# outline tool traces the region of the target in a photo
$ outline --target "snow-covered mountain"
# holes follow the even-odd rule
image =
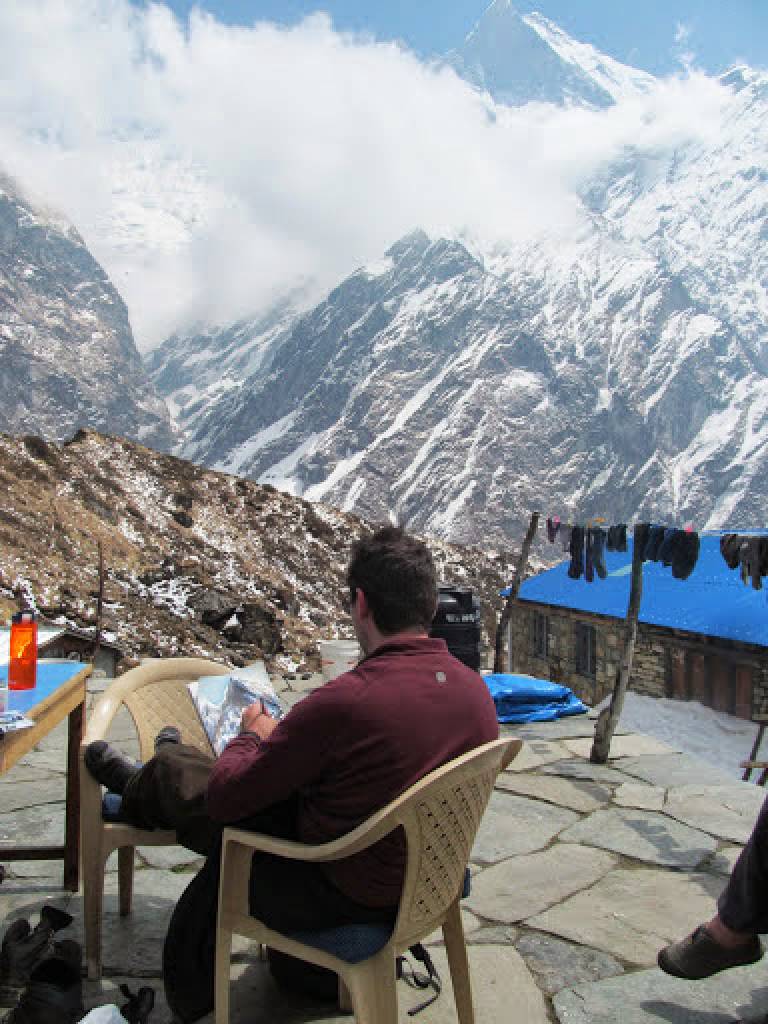
[[[448,56],[449,61],[461,75],[492,96],[497,103],[519,105],[534,101],[602,108],[628,96],[648,91],[654,83],[653,76],[625,65],[598,51],[591,45],[574,40],[547,18],[538,13],[519,14],[509,0],[494,0],[460,47]]]
[[[78,428],[87,426],[127,436],[159,448],[170,447],[171,435],[167,409],[150,382],[134,343],[125,304],[74,228],[65,219],[28,201],[8,177],[0,174],[0,405],[0,430],[12,433],[34,433],[58,440],[72,435]]]
[[[764,520],[768,499],[768,228],[768,76],[743,68],[725,77],[727,116],[714,141],[627,150],[584,187],[581,198],[588,218],[579,238],[543,238],[488,253],[416,231],[393,246],[382,260],[348,277],[317,307],[274,336],[256,373],[225,392],[197,421],[182,450],[188,457],[374,518],[397,516],[418,528],[463,541],[501,542],[516,535],[533,507],[586,517],[692,519],[697,525],[749,527]]]
[[[287,298],[262,315],[230,326],[201,328],[199,332],[174,335],[163,344],[145,355],[145,365],[157,388],[165,398],[177,429],[183,437],[195,430],[200,418],[213,408],[231,391],[241,386],[243,381],[262,369],[271,347],[288,329],[297,316],[297,305]]]

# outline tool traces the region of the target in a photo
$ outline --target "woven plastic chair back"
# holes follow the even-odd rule
[[[454,762],[403,809],[403,822],[408,850],[405,884],[395,931],[395,942],[399,949],[418,941],[442,923],[449,908],[463,888],[465,870],[482,817],[491,795],[508,743],[502,740],[489,744]]]
[[[174,725],[181,731],[183,741],[208,754],[213,753],[186,684],[203,675],[223,674],[230,670],[225,667],[197,659],[168,659],[148,662],[126,674],[121,681],[136,673],[122,698],[136,725],[142,762],[147,760],[154,754],[154,739],[163,726]]]

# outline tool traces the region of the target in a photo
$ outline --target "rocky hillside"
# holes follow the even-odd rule
[[[0,418],[0,429],[13,433],[36,433],[52,439],[70,437],[79,427],[91,427],[135,438],[165,450],[171,445],[168,411],[148,378],[133,339],[125,304],[74,228],[61,217],[32,204],[9,179],[0,173]]]
[[[98,590],[98,542],[103,546],[105,573],[103,628],[129,655],[211,655],[238,665],[262,656],[283,668],[317,667],[317,639],[351,634],[351,624],[340,608],[350,543],[370,527],[359,518],[279,492],[275,488],[200,467],[123,439],[82,431],[69,442],[58,445],[33,436],[14,438],[0,434],[0,613],[9,614],[20,595],[56,622],[91,628],[95,625]],[[492,630],[498,590],[508,577],[508,566],[497,556],[434,542],[432,548],[444,580],[471,585],[483,600],[487,629]]]

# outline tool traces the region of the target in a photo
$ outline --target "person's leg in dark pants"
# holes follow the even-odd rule
[[[205,865],[183,893],[174,911],[164,946],[163,969],[166,998],[176,1017],[185,1024],[196,1020],[212,1010],[216,924],[220,867],[220,843],[216,844]],[[276,930],[282,932],[320,929],[355,923],[392,923],[396,908],[367,908],[349,899],[327,879],[320,866],[257,853],[253,859],[250,886],[250,912]],[[298,989],[300,984],[318,994],[335,994],[337,981],[334,974],[285,956],[270,953],[270,967],[277,981]],[[289,839],[297,838],[296,825],[297,799],[290,799],[238,823],[238,827]]]
[[[768,801],[767,797],[748,841],[735,864],[728,882],[718,901],[718,912],[712,920],[700,926],[688,937],[661,950],[658,956],[658,964],[666,973],[694,980],[712,976],[722,970],[756,963],[764,954],[758,935],[768,931]]]
[[[718,919],[730,930],[737,933],[764,934],[768,931],[768,796],[764,802],[751,836],[735,864],[726,887],[718,901]]]
[[[213,822],[207,813],[206,794],[209,777],[214,761],[212,757],[189,745],[178,743],[164,743],[158,749],[157,754],[138,770],[127,783],[122,796],[121,815],[125,820],[142,828],[175,829],[180,844],[203,855],[208,855],[221,831],[221,826]]]

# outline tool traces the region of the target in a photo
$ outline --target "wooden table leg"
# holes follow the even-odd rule
[[[72,709],[68,717],[68,741],[67,764],[65,833],[64,868],[64,887],[75,893],[79,887],[80,805],[80,785],[79,776],[80,764],[79,753],[83,734],[85,715],[85,702]]]

